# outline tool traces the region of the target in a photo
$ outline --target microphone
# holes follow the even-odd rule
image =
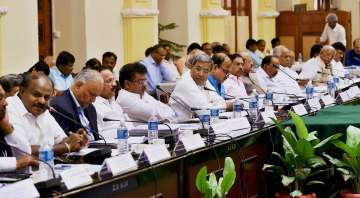
[[[334,75],[326,72],[317,71],[317,74],[321,74],[333,76]],[[346,78],[339,76],[338,76],[337,77],[343,80]]]
[[[279,65],[273,65],[274,67],[278,69],[283,73],[293,80],[297,82],[298,81],[302,79],[296,79],[294,78],[282,69],[281,68]]]
[[[85,128],[88,129],[86,130],[85,130],[88,135],[89,135],[89,132],[90,132],[91,132],[98,135],[104,142],[104,143],[106,147],[107,143],[105,139],[99,132],[94,130],[90,128],[84,127],[81,123],[66,115],[56,110],[56,109],[49,105],[48,108],[50,112],[53,112],[68,120],[77,125]],[[89,131],[88,133],[88,131],[86,131],[89,130]]]
[[[2,140],[0,140],[0,144],[2,144],[6,146],[8,146],[13,150],[15,150],[27,156],[29,156],[36,160],[45,164],[50,168],[52,174],[52,178],[48,180],[39,182],[35,184],[36,188],[40,191],[47,190],[53,187],[60,186],[61,182],[61,179],[56,177],[53,167],[47,162],[38,158],[33,157],[31,154],[26,152],[21,149],[6,143]]]
[[[241,100],[245,102],[249,102],[249,101],[243,98],[237,97],[224,93],[225,96],[227,96],[232,99],[237,99]],[[215,92],[217,93],[217,91],[209,88],[208,87],[204,87],[204,89],[208,91]]]

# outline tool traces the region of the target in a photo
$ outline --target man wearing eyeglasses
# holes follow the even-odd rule
[[[225,98],[225,88],[223,84],[224,81],[226,80],[230,73],[230,69],[232,65],[232,63],[230,59],[226,54],[222,53],[218,53],[213,55],[212,60],[214,65],[208,77],[208,79],[210,83],[216,91],[221,97]]]
[[[152,115],[156,116],[160,120],[167,120],[171,121],[175,119],[175,114],[173,110],[167,105],[157,100],[151,96],[146,92],[147,70],[145,66],[138,62],[125,64],[121,69],[119,75],[119,82],[122,89],[119,92],[116,102],[122,107],[124,111],[132,120],[143,121],[147,121]]]
[[[266,56],[262,61],[261,66],[262,67],[258,69],[256,73],[256,79],[253,79],[256,84],[262,88],[265,92],[269,90],[272,91],[280,92],[284,92],[280,82],[274,77],[278,74],[279,60],[277,57],[271,56]]]

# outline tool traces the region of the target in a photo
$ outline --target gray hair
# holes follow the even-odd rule
[[[326,22],[337,22],[338,20],[338,18],[336,14],[334,13],[329,13],[326,18]]]
[[[83,69],[78,73],[74,79],[74,83],[79,81],[85,83],[86,83],[90,81],[98,81],[96,82],[102,83],[104,82],[102,77],[98,71],[90,69]]]
[[[335,48],[329,45],[324,45],[326,46],[323,46],[320,52],[320,53],[329,52],[336,53],[336,52]]]
[[[187,67],[191,69],[191,67],[197,63],[198,62],[206,62],[211,64],[212,66],[212,61],[211,57],[206,54],[206,53],[202,51],[197,51],[199,52],[189,55],[187,60],[185,64]]]
[[[288,51],[288,49],[283,45],[279,45],[274,48],[273,49],[273,56],[279,57],[284,53]]]

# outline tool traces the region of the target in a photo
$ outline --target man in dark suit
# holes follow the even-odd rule
[[[89,135],[89,140],[98,140],[99,138],[98,130],[97,125],[97,116],[95,108],[92,104],[95,100],[95,98],[101,94],[103,86],[103,79],[97,71],[88,69],[84,69],[75,77],[74,82],[70,88],[71,89],[65,90],[63,94],[52,99],[49,105],[53,108],[50,111],[53,116],[65,132],[74,132],[81,128],[85,128]]]

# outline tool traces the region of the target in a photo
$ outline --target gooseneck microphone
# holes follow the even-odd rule
[[[239,97],[235,97],[235,96],[224,93],[224,95],[232,99],[237,99],[241,100],[245,102],[250,102],[244,98]],[[208,87],[204,87],[205,90],[217,93],[217,91],[209,88]]]
[[[88,135],[90,134],[88,133],[91,132],[98,135],[104,142],[104,143],[106,147],[107,143],[105,139],[99,132],[94,130],[90,128],[85,127],[79,122],[61,112],[57,111],[56,109],[49,105],[48,108],[49,111],[52,112],[53,112],[68,120],[73,123],[77,125],[85,128],[86,130],[85,130]],[[89,132],[88,132],[87,130],[89,130]]]
[[[190,113],[193,114],[193,111],[191,110],[192,108],[185,104],[177,100],[175,97],[171,96],[171,93],[168,92],[164,90],[158,85],[157,84],[156,89],[157,89],[166,94],[169,95],[170,98],[172,99],[184,109]]]

